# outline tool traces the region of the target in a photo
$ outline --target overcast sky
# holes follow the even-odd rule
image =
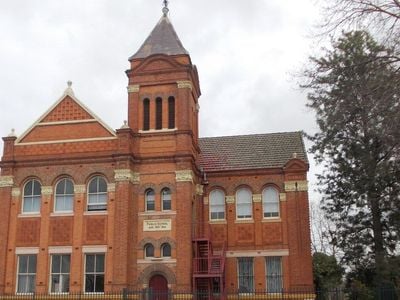
[[[306,64],[308,56],[315,50],[316,46],[310,35],[313,25],[319,17],[319,9],[314,0],[171,0],[169,16],[183,44],[198,68],[202,93],[200,100],[200,136],[212,136],[293,131],[303,130],[309,133],[316,130],[313,112],[305,107],[306,95],[298,89],[297,79],[294,75]],[[128,57],[135,53],[161,17],[162,0],[0,0],[0,136],[7,136],[14,127],[18,136],[31,125],[62,95],[68,80],[72,81],[75,95],[109,125],[113,128],[119,128],[127,117],[127,78],[124,72],[128,67]],[[314,174],[316,170],[310,156],[311,167],[310,172],[311,188],[315,188]],[[318,198],[313,192],[310,198]]]

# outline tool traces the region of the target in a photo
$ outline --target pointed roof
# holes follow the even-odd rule
[[[165,13],[161,18],[148,37],[136,53],[129,58],[129,60],[147,57],[154,54],[179,55],[185,54],[188,55],[188,51],[184,48],[174,28],[167,15]]]

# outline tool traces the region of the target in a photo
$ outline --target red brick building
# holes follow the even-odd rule
[[[0,293],[98,292],[120,290],[126,287],[137,289],[147,288],[181,290],[238,290],[245,293],[257,289],[273,293],[281,290],[312,289],[312,277],[307,186],[308,163],[301,134],[297,132],[204,138],[198,138],[199,97],[201,93],[197,71],[165,13],[139,50],[129,58],[131,68],[126,71],[128,78],[128,122],[118,130],[111,129],[77,99],[70,84],[60,99],[18,138],[13,134],[3,138],[4,144],[0,181]]]

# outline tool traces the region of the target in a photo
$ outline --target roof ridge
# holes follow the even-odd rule
[[[212,136],[206,137],[199,137],[199,139],[207,139],[231,137],[238,137],[257,136],[263,136],[270,135],[289,134],[295,134],[300,133],[298,134],[302,135],[302,131],[300,130],[298,131],[286,131],[280,132],[262,133],[246,134],[230,135],[214,136],[213,138]]]

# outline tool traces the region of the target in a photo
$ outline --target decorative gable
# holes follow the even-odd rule
[[[69,142],[103,139],[116,138],[115,132],[75,97],[71,87],[72,83],[68,82],[68,87],[61,98],[46,112],[24,133],[16,141],[17,144],[44,143]]]

